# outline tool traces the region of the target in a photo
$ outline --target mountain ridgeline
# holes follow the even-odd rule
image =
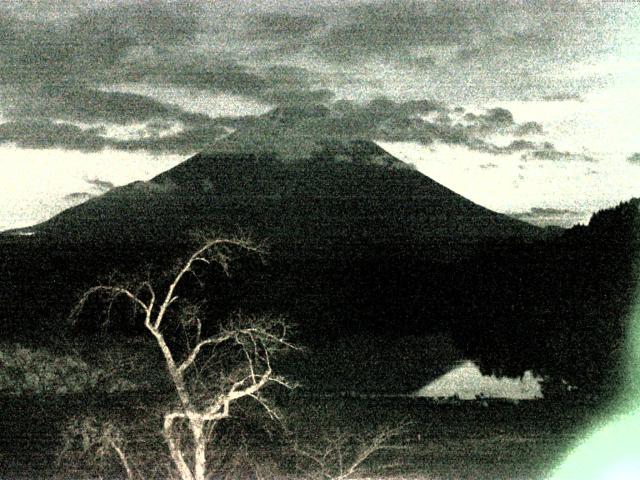
[[[626,314],[633,296],[638,240],[638,200],[595,215],[589,225],[566,230],[542,229],[478,206],[396,159],[370,141],[315,141],[298,155],[285,158],[267,149],[241,152],[222,148],[197,155],[148,182],[138,182],[112,190],[29,229],[30,236],[7,234],[0,238],[3,253],[1,297],[4,306],[3,335],[42,337],[57,331],[79,292],[111,273],[162,272],[194,246],[189,233],[197,231],[227,235],[246,234],[270,247],[265,263],[252,256],[243,256],[234,261],[230,280],[214,270],[205,275],[207,288],[189,284],[182,296],[207,297],[210,316],[223,318],[234,311],[281,313],[297,325],[297,341],[309,347],[304,355],[294,356],[285,367],[297,373],[309,389],[360,389],[396,392],[416,389],[463,358],[473,358],[487,371],[518,375],[528,369],[580,386],[584,392],[608,393],[614,384],[626,329]],[[118,328],[135,334],[127,312]]]
[[[367,249],[372,245],[394,245],[398,248],[417,248],[436,259],[448,260],[457,255],[467,256],[469,245],[510,238],[534,239],[542,237],[542,231],[525,223],[483,208],[458,195],[391,156],[373,142],[354,141],[350,142],[318,142],[303,159],[283,160],[273,152],[200,154],[147,182],[138,182],[112,191],[103,196],[70,209],[33,229],[40,234],[87,243],[98,241],[134,241],[155,242],[174,241],[184,237],[185,232],[195,229],[212,229],[227,233],[242,230],[257,239],[265,239],[276,249],[299,249],[298,254],[362,246]]]

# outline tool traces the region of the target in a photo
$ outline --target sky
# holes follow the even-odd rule
[[[487,207],[540,225],[586,223],[592,212],[640,195],[640,95],[640,2],[501,1],[335,0],[300,1],[100,0],[25,0],[0,4],[0,229],[28,226],[117,185],[151,177],[251,124],[260,116],[262,128],[276,128],[287,120],[312,128],[315,135],[369,138],[447,187]]]

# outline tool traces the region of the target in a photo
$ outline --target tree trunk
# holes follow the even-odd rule
[[[185,461],[182,453],[178,445],[173,437],[173,422],[175,417],[171,414],[165,415],[164,426],[164,435],[169,447],[170,453],[175,466],[177,469],[180,476],[181,480],[194,480],[194,476]]]
[[[190,425],[193,437],[194,445],[194,480],[205,480],[206,474],[206,436],[203,435],[204,423],[203,419],[199,416],[189,417]]]

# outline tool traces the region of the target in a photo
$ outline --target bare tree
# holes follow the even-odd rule
[[[58,468],[64,462],[71,460],[76,463],[77,459],[73,457],[79,449],[81,457],[91,457],[89,463],[98,464],[103,462],[109,457],[115,457],[120,465],[125,471],[127,480],[135,480],[142,477],[131,463],[126,452],[126,438],[122,431],[112,421],[100,422],[96,417],[91,416],[80,419],[74,419],[68,424],[63,436],[63,447],[58,456]]]
[[[375,434],[360,438],[356,435],[338,430],[325,434],[320,438],[315,438],[311,444],[301,445],[298,440],[294,440],[294,452],[306,461],[301,470],[316,472],[316,478],[327,480],[348,480],[361,473],[363,467],[376,454],[384,450],[400,448],[394,440],[405,431],[408,424],[404,422],[397,426],[386,426],[379,428]]]
[[[154,339],[162,355],[168,376],[177,396],[177,405],[164,413],[163,433],[173,465],[181,480],[204,480],[208,477],[207,440],[218,422],[230,416],[231,405],[244,398],[251,398],[260,403],[271,417],[278,418],[278,412],[264,400],[261,391],[271,382],[290,387],[283,379],[275,375],[272,366],[272,356],[281,349],[294,347],[287,340],[287,326],[281,317],[247,317],[240,314],[220,326],[215,335],[203,336],[202,307],[188,302],[178,309],[179,299],[178,292],[187,275],[193,275],[199,282],[199,268],[217,265],[228,275],[231,249],[260,253],[262,249],[245,239],[210,238],[183,263],[178,265],[167,287],[160,291],[148,280],[128,288],[121,285],[99,285],[85,291],[70,316],[76,321],[88,301],[98,295],[106,297],[110,309],[116,299],[124,297],[134,304],[144,318],[144,326]],[[167,336],[169,331],[180,332],[187,340],[186,347],[179,349]],[[183,430],[188,432],[189,441],[183,441]],[[231,371],[224,367],[230,363],[235,365]]]

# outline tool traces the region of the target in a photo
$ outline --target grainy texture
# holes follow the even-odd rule
[[[184,480],[205,479],[204,458],[222,478],[295,476],[344,480],[361,476],[393,478],[539,478],[551,469],[595,418],[637,401],[637,319],[631,315],[640,266],[640,186],[639,97],[640,3],[632,1],[277,0],[90,0],[22,1],[0,1],[0,472],[0,478],[140,477],[172,477],[174,465]],[[515,404],[480,392],[475,401],[415,399],[414,392],[467,361],[488,376],[535,379],[545,400]],[[251,329],[231,327],[233,319],[285,318],[295,325],[292,341],[304,348],[272,359],[268,342]],[[215,259],[192,254],[204,235],[266,246],[269,255],[246,257],[224,248]],[[282,374],[301,385],[294,395],[272,390],[282,414],[257,393]],[[107,306],[87,301],[67,320],[81,292],[111,293]],[[268,422],[235,395],[247,397],[281,423]],[[215,425],[205,443],[205,421]]]

